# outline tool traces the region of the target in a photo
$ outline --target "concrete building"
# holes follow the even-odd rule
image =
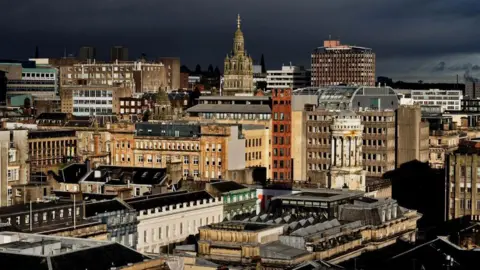
[[[120,61],[128,61],[129,59],[128,48],[121,46],[113,46],[110,51],[110,60],[111,62]]]
[[[233,51],[226,56],[224,63],[224,80],[223,84],[222,95],[234,95],[238,93],[253,93],[254,88],[253,81],[253,62],[251,57],[247,53],[245,49],[245,42],[243,33],[241,29],[241,22],[240,15],[238,15],[237,22],[237,29],[235,33],[233,47]]]
[[[399,106],[396,112],[396,122],[397,126],[396,131],[396,168],[399,168],[400,165],[410,161],[417,160],[423,162],[427,162],[429,159],[429,126],[428,122],[422,121],[421,113],[421,109],[419,105],[415,105],[411,106]]]
[[[92,61],[96,59],[96,48],[94,47],[88,46],[84,46],[79,49],[78,57],[77,58],[81,61]]]
[[[60,67],[60,72],[61,76],[60,81],[60,86],[79,85],[97,85],[120,86],[130,88],[132,92],[137,94],[149,92],[156,93],[161,89],[167,90],[172,89],[167,78],[167,71],[164,64],[160,63],[150,63],[137,61],[135,62],[94,63],[88,64],[76,64],[69,66],[64,66]]]
[[[223,203],[221,198],[215,198],[203,191],[189,193],[185,192],[179,192],[149,196],[129,199],[125,202],[138,212],[138,231],[139,235],[137,247],[137,251],[149,253],[165,253],[169,251],[170,245],[184,241],[189,235],[199,233],[198,227],[218,222],[223,220]]]
[[[23,233],[4,231],[0,233],[0,260],[6,265],[11,266],[15,265],[16,269],[43,269],[47,270],[64,269],[109,269],[113,266],[126,270],[144,269],[163,270],[164,261],[159,259],[153,259],[131,249],[117,243],[57,236],[50,236],[27,233]]]
[[[341,111],[335,119],[330,127],[331,133],[331,155],[330,153],[331,164],[329,169],[327,187],[337,189],[346,188],[354,190],[358,190],[365,191],[366,181],[365,177],[366,173],[363,169],[363,164],[362,160],[363,156],[362,149],[363,144],[362,139],[362,134],[364,127],[361,123],[361,118],[351,111]]]
[[[375,75],[375,55],[370,48],[346,45],[341,45],[339,40],[326,40],[323,47],[316,48],[312,53],[311,58],[311,65],[312,75],[311,82],[312,86],[324,86],[345,84],[352,85],[374,86],[376,78]]]
[[[411,90],[411,96],[414,104],[418,104],[423,107],[424,106],[426,107],[436,105],[441,107],[441,111],[444,112],[445,110],[452,111],[461,111],[461,100],[463,99],[462,90],[447,90],[431,89],[429,90]]]
[[[58,75],[58,70],[50,65],[36,63],[35,61],[18,62],[12,61],[0,63],[0,70],[6,72],[7,82],[7,97],[18,95],[31,94],[35,99],[42,100],[48,99],[46,100],[54,99],[58,94],[58,84],[59,80]]]
[[[459,145],[461,136],[460,132],[457,128],[456,123],[452,122],[452,117],[449,117],[441,115],[425,115],[425,114],[421,117],[429,123],[429,163],[432,168],[443,169],[445,166],[446,157],[451,153],[457,150]]]
[[[14,203],[13,196],[14,198],[14,185],[27,184],[29,172],[28,155],[27,135],[28,130],[16,129],[18,130],[4,130],[0,131],[0,206],[8,206]]]
[[[446,202],[445,209],[446,219],[449,220],[459,218],[465,216],[469,216],[474,220],[478,220],[480,217],[480,162],[479,155],[480,151],[476,142],[472,142],[471,144],[462,146],[455,152],[448,155],[446,159]]]
[[[120,98],[127,98],[132,96],[132,92],[131,88],[110,86],[98,86],[76,85],[74,86],[62,86],[60,91],[61,101],[61,111],[65,113],[70,113],[81,116],[99,115],[106,114],[104,115],[118,114],[121,112],[120,107]]]
[[[470,77],[465,79],[465,95],[466,99],[478,99],[480,96],[480,82],[479,80],[475,78]]]
[[[281,70],[267,70],[267,90],[271,91],[275,89],[292,89],[292,90],[306,87],[310,85],[310,78],[309,74],[303,67],[299,66],[294,66],[290,65],[283,65]]]
[[[272,167],[270,178],[275,181],[292,181],[292,167],[293,167],[291,155],[291,135],[292,131],[291,108],[291,89],[276,89],[272,91],[272,134],[271,132],[272,157],[271,161]]]
[[[169,85],[169,89],[176,90],[181,89],[181,83],[180,68],[181,64],[179,58],[169,57],[163,57],[159,59],[160,63],[164,64],[166,70],[167,84]]]
[[[230,220],[237,216],[249,216],[253,214],[260,214],[260,209],[259,200],[257,199],[256,190],[252,188],[242,185],[232,181],[220,181],[218,182],[211,182],[206,184],[206,191],[213,195],[214,197],[221,198],[224,204],[224,220]]]

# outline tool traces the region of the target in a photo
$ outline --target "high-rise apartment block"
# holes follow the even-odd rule
[[[84,46],[79,49],[78,59],[82,61],[88,61],[95,60],[96,58],[96,48],[94,47],[88,46]]]
[[[338,85],[342,84],[353,85],[371,86],[375,85],[375,55],[372,49],[358,46],[343,45],[337,40],[326,40],[323,47],[316,48],[312,53],[311,58],[311,68],[312,75],[311,82],[312,86],[319,86]]]
[[[466,98],[471,99],[476,99],[480,97],[480,82],[478,79],[472,78],[468,77],[470,78],[466,78],[465,85],[465,94]]]
[[[111,62],[120,61],[129,61],[128,48],[121,46],[115,46],[111,48],[110,53],[110,58]]]

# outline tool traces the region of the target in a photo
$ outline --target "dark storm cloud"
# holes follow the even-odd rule
[[[79,46],[90,44],[96,46],[100,54],[106,56],[109,46],[119,44],[129,46],[133,58],[143,52],[150,56],[169,55],[182,57],[183,61],[191,66],[196,63],[221,65],[224,56],[230,50],[237,12],[242,14],[247,49],[256,58],[265,53],[267,65],[271,68],[278,68],[281,63],[291,62],[308,65],[311,50],[329,36],[338,37],[344,42],[373,48],[377,54],[377,74],[385,75],[424,70],[433,71],[435,66],[448,56],[476,54],[480,37],[474,32],[479,22],[480,6],[477,0],[359,0],[355,1],[287,0],[178,0],[174,1],[152,0],[51,0],[47,1],[35,0],[9,1],[6,8],[0,9],[0,33],[4,33],[0,46],[0,57],[28,57],[37,43],[40,47],[42,54],[60,54],[66,46],[70,52],[76,52]],[[441,71],[448,71],[448,67],[470,63],[474,66],[480,63],[466,60],[461,64],[450,60]]]

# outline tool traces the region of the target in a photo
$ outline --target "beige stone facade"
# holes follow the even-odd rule
[[[447,130],[445,131],[441,130],[437,131],[432,131],[429,137],[429,146],[430,144],[429,153],[429,162],[431,167],[438,169],[444,168],[447,155],[453,152],[458,149],[459,141],[459,132],[455,130]]]
[[[270,134],[269,129],[267,129],[262,125],[258,125],[253,127],[244,127],[242,131],[245,138],[245,157],[246,167],[263,167],[267,168],[267,175],[271,175],[269,173],[270,158],[269,157],[269,140]]]
[[[447,183],[447,194],[448,192],[446,208],[448,220],[459,218],[465,216],[470,216],[477,220],[480,218],[480,161],[478,149],[471,149],[471,152],[461,151],[447,156],[446,171],[449,173],[446,175]]]
[[[367,177],[376,177],[381,176],[386,172],[394,169],[395,163],[395,112],[391,111],[363,111],[357,113],[361,118],[361,122],[364,127],[362,136],[363,150],[362,156],[363,160],[363,164]],[[306,178],[314,182],[321,182],[326,176],[325,172],[329,169],[331,162],[330,126],[337,112],[325,110],[315,110],[305,112],[306,122],[306,129],[305,133],[306,139]],[[298,164],[297,166],[302,167],[301,150],[294,150],[295,155],[294,158]],[[296,175],[303,176],[303,173],[297,171]],[[298,114],[297,118],[302,117]],[[302,141],[297,138],[296,141]]]
[[[246,53],[245,46],[244,36],[241,30],[241,25],[240,16],[238,16],[237,23],[237,29],[235,33],[233,48],[232,53],[227,55],[224,64],[224,74],[223,95],[234,95],[238,93],[253,93],[253,59]]]
[[[60,86],[71,85],[106,85],[113,86],[120,85],[131,89],[133,93],[156,92],[160,89],[168,90],[170,87],[167,77],[167,72],[163,63],[148,63],[139,61],[137,62],[106,63],[80,64],[75,64],[72,66],[62,66],[60,69]]]

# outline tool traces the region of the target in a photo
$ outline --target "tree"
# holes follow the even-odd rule
[[[214,70],[212,65],[211,63],[208,67],[208,72],[210,76],[213,75]]]
[[[142,116],[142,121],[144,122],[148,122],[148,121],[150,118],[151,114],[150,110],[146,110],[144,113],[143,118]]]
[[[160,105],[169,105],[169,100],[168,93],[164,90],[162,90],[160,89],[156,96],[156,103]]]
[[[221,75],[221,73],[218,67],[219,66],[216,66],[214,72],[215,77],[220,77]]]
[[[26,109],[30,109],[31,107],[31,102],[29,98],[27,96],[24,100],[24,108]]]
[[[261,58],[261,64],[260,62],[261,67],[261,71],[263,74],[266,73],[266,68],[264,56],[262,53]]]
[[[198,104],[198,99],[201,95],[201,92],[199,88],[197,87],[195,87],[195,88],[191,94],[190,93],[189,106],[190,107],[194,106]]]
[[[186,65],[182,65],[180,68],[180,72],[185,73],[189,73],[190,75],[191,71]]]
[[[201,66],[198,64],[197,64],[195,69],[195,73],[197,74],[201,74],[202,73]]]
[[[40,47],[36,46],[35,51],[35,57],[33,58],[39,58],[40,56],[39,52],[39,48]]]

